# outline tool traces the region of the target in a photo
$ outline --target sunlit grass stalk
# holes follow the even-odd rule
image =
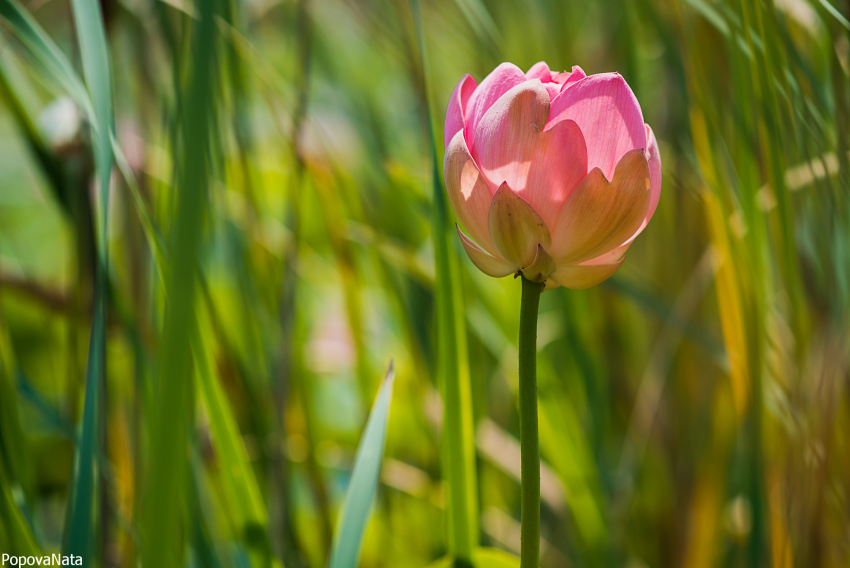
[[[471,562],[473,548],[478,544],[478,500],[475,472],[475,454],[471,391],[468,366],[465,321],[462,315],[461,286],[455,256],[450,253],[451,235],[445,191],[441,181],[433,124],[427,87],[427,57],[418,0],[410,0],[419,49],[422,92],[419,97],[426,117],[427,138],[432,163],[433,203],[432,225],[436,271],[435,290],[437,309],[438,368],[443,383],[445,408],[443,433],[446,464],[445,468],[449,489],[449,550],[460,562]]]
[[[521,461],[521,568],[537,568],[539,564],[540,530],[540,461],[538,425],[536,356],[538,308],[544,284],[532,282],[521,276],[522,291],[518,349],[519,357],[519,402]]]
[[[749,564],[754,567],[766,565],[769,559],[766,497],[764,491],[764,469],[762,425],[763,399],[763,368],[761,364],[766,348],[764,322],[767,295],[773,292],[773,283],[767,270],[771,259],[767,257],[765,246],[767,235],[766,219],[757,204],[756,188],[748,188],[746,199],[754,210],[749,221],[752,228],[746,236],[749,252],[749,266],[752,278],[749,289],[741,292],[745,299],[748,324],[747,347],[750,375],[750,397],[742,432],[746,438],[748,465],[747,489],[752,511],[752,527],[748,547]],[[746,40],[752,54],[750,58],[754,95],[762,112],[756,117],[762,164],[766,178],[776,199],[779,230],[777,235],[778,249],[775,261],[792,302],[798,303],[796,258],[790,238],[791,226],[789,207],[784,181],[780,126],[782,122],[776,100],[771,39],[766,37],[760,1],[752,1],[754,15],[750,14],[750,0],[741,0],[742,17]],[[756,49],[750,20],[753,16],[762,41],[766,43],[761,50]],[[797,337],[801,337],[801,325],[796,325]]]

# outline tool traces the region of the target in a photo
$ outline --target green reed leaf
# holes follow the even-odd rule
[[[113,157],[110,139],[112,128],[112,100],[108,50],[100,5],[96,0],[71,0],[88,93],[93,103],[93,139],[95,163],[100,192],[100,204],[96,232],[99,238],[98,257],[95,267],[94,311],[86,375],[85,397],[81,438],[75,456],[74,471],[67,515],[64,549],[67,554],[87,556],[93,544],[92,523],[98,475],[96,457],[100,453],[99,442],[102,409],[101,392],[105,378],[105,338],[107,299],[108,249],[107,241],[109,185],[113,163]],[[69,73],[64,73],[67,82],[72,80]]]
[[[250,548],[257,548],[258,562],[262,565],[268,564],[270,547],[266,538],[268,518],[260,490],[243,442],[230,404],[221,386],[214,375],[215,362],[209,336],[197,328],[193,332],[193,350],[201,399],[208,412],[214,447],[221,463],[226,464],[221,470],[228,513],[241,536]],[[262,544],[256,541],[255,535],[261,535]],[[199,326],[205,329],[209,326]]]
[[[468,560],[479,539],[478,518],[478,498],[475,457],[473,414],[465,321],[463,313],[462,288],[456,257],[451,252],[452,233],[445,190],[442,183],[426,78],[427,57],[418,0],[410,0],[419,48],[421,80],[424,89],[419,98],[426,116],[433,188],[433,211],[432,216],[435,266],[435,290],[437,309],[438,369],[444,391],[445,413],[444,417],[446,476],[449,485],[448,518],[450,551],[459,558]]]
[[[391,362],[374,403],[358,447],[350,480],[335,529],[329,568],[353,568],[357,566],[363,537],[369,518],[376,492],[383,460],[386,432],[395,373]]]
[[[840,12],[827,0],[818,0],[822,7],[832,16],[844,27],[850,31],[850,21]]]
[[[209,182],[209,164],[207,159],[211,134],[210,123],[214,109],[212,64],[215,38],[215,2],[197,2],[201,20],[193,25],[190,46],[190,71],[185,89],[181,94],[180,146],[178,151],[177,206],[169,246],[170,265],[167,280],[167,301],[162,343],[153,387],[157,404],[153,406],[149,420],[149,463],[141,525],[141,556],[144,565],[167,568],[183,565],[183,548],[177,536],[181,533],[182,509],[180,495],[184,488],[188,447],[188,429],[191,425],[192,407],[190,403],[192,368],[190,339],[195,325],[195,301],[196,277]]]

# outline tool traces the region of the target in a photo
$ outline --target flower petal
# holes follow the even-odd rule
[[[550,275],[554,272],[556,268],[554,260],[544,249],[542,245],[538,243],[535,259],[531,264],[521,270],[522,274],[529,280],[533,282],[545,282]]]
[[[562,72],[553,77],[556,82],[562,85],[562,90],[567,88],[581,79],[583,79],[587,76],[580,66],[573,66],[570,73]]]
[[[469,100],[476,88],[476,83],[472,75],[466,74],[456,86],[450,97],[446,114],[445,128],[444,131],[445,147],[447,148],[450,142],[456,133],[463,129],[465,111],[468,105]]]
[[[473,156],[492,190],[505,182],[528,202],[541,215],[548,226],[553,227],[560,207],[585,175],[587,158],[585,144],[581,131],[573,121],[563,121],[548,131],[542,131],[540,125],[545,124],[549,106],[549,97],[543,85],[536,80],[531,80],[513,88],[491,107],[480,123],[475,133]]]
[[[618,262],[623,259],[625,254],[633,242],[631,239],[629,241],[599,256],[581,263],[583,265],[610,264]]]
[[[647,124],[645,125],[647,141],[647,155],[651,180],[651,198],[644,225],[651,219],[659,203],[662,184],[662,169],[659,150],[655,136],[650,126]]]
[[[593,169],[572,193],[563,206],[558,216],[554,231],[552,253],[558,265],[579,263],[599,256],[621,245],[634,234],[644,220],[651,196],[649,167],[643,149],[636,149],[627,153],[616,167],[613,180],[609,183],[599,168]]]
[[[550,82],[543,85],[547,92],[551,100],[555,98],[559,94],[562,86],[554,82]]]
[[[518,266],[491,255],[486,252],[479,247],[472,241],[456,226],[457,231],[463,246],[472,263],[480,270],[487,275],[498,278],[517,272]]]
[[[491,254],[496,254],[489,233],[488,217],[492,193],[470,154],[462,132],[458,131],[448,145],[444,160],[444,173],[448,197],[453,209],[463,226],[480,246]]]
[[[545,222],[529,203],[512,191],[508,184],[503,183],[492,198],[489,213],[489,226],[491,239],[501,257],[519,267],[529,266],[534,262],[539,244],[548,249],[551,245],[551,237]]]
[[[541,61],[533,65],[526,74],[526,79],[538,79],[543,83],[553,82],[553,75],[549,67],[545,62]]]
[[[514,86],[526,81],[526,76],[519,68],[508,62],[501,64],[482,81],[475,90],[470,98],[466,107],[464,117],[465,127],[464,132],[470,151],[473,151],[473,136],[478,124],[488,110],[500,97]]]
[[[562,90],[560,95],[554,99],[546,129],[550,129],[563,120],[575,120],[582,132],[587,143],[588,169],[598,167],[609,180],[613,174],[615,167],[626,152],[637,148],[646,149],[646,135],[641,110],[632,91],[621,76],[616,72],[589,76]]]
[[[617,262],[608,264],[573,264],[559,265],[556,271],[552,273],[549,279],[553,280],[564,287],[577,290],[590,288],[599,284],[613,275],[623,263],[624,259],[622,259]]]
[[[648,146],[646,155],[648,162],[650,174],[650,181],[651,193],[649,206],[643,222],[635,232],[626,242],[611,253],[617,256],[617,258],[623,254],[634,240],[645,228],[654,214],[660,198],[661,189],[662,173],[659,151],[655,137],[649,125],[645,125],[647,134],[647,140]],[[618,255],[616,251],[621,251]]]

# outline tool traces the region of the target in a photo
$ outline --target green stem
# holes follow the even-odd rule
[[[519,339],[519,406],[521,449],[521,568],[539,568],[540,519],[540,463],[538,429],[536,368],[537,323],[540,295],[543,289],[543,283],[534,283],[521,276],[522,288]]]

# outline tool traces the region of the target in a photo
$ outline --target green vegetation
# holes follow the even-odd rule
[[[659,141],[665,181],[658,210],[614,278],[587,292],[558,289],[541,294],[537,341],[538,422],[541,459],[541,567],[844,567],[850,563],[850,32],[848,0],[600,0],[592,2],[481,0],[114,0],[0,1],[0,554],[79,554],[90,567],[379,567],[518,566],[520,493],[518,336],[521,280],[488,278],[471,266],[457,239],[442,183],[442,119],[452,87],[468,71],[479,81],[503,60],[526,68],[543,59],[556,71],[579,64],[588,74],[618,70],[632,87]]]

